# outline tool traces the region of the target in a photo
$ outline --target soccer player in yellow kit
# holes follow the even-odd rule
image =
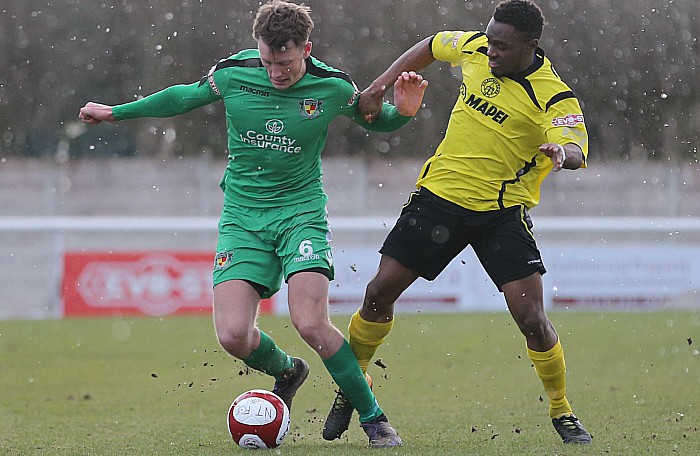
[[[380,250],[381,258],[376,276],[368,284],[361,308],[352,316],[349,328],[350,343],[364,373],[377,349],[392,328],[395,301],[419,276],[432,281],[454,257],[470,245],[494,283],[504,295],[511,314],[526,340],[528,354],[549,398],[549,413],[555,428],[565,443],[589,444],[592,438],[574,415],[566,396],[566,370],[563,350],[557,334],[546,314],[543,301],[542,276],[546,271],[536,244],[528,211],[540,201],[540,184],[551,171],[586,167],[588,139],[581,107],[571,89],[562,81],[538,44],[544,22],[541,10],[532,2],[525,0],[507,0],[498,4],[485,32],[444,31],[420,41],[401,56],[362,93],[360,107],[370,121],[378,114],[384,94],[402,71],[422,69],[437,60],[462,68],[462,82],[444,139],[422,168],[417,185]],[[340,390],[325,423],[324,438],[331,440],[342,435],[352,414],[352,408]]]

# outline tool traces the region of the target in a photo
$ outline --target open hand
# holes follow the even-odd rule
[[[422,104],[423,96],[428,85],[428,81],[420,75],[412,71],[410,72],[402,72],[398,77],[394,84],[394,103],[400,114],[407,116],[414,116]],[[387,89],[384,85],[375,90],[370,86],[362,92],[358,105],[358,109],[367,122],[371,123],[380,115],[383,104],[383,95]]]
[[[394,84],[394,103],[399,113],[405,116],[415,116],[422,104],[424,94],[429,82],[420,75],[412,71],[410,72],[404,72],[399,76]]]

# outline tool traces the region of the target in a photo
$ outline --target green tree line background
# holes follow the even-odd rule
[[[77,121],[78,110],[87,100],[115,104],[145,96],[167,86],[198,81],[218,59],[255,45],[250,30],[259,1],[243,0],[4,0],[0,6],[0,158],[54,156],[61,158],[132,156],[168,158],[226,154],[226,135],[222,103],[217,103],[176,118],[129,121],[113,126],[85,127]],[[591,140],[590,160],[615,161],[646,158],[696,164],[700,113],[697,66],[700,59],[700,3],[696,0],[637,0],[628,2],[608,0],[539,0],[547,21],[540,45],[582,102]],[[365,87],[399,55],[416,42],[441,30],[484,30],[497,2],[473,0],[307,0],[317,27],[312,34],[314,56],[350,74],[361,89]],[[459,75],[447,64],[437,62],[422,72],[430,83],[424,106],[414,122],[392,134],[369,134],[346,119],[337,120],[331,128],[325,155],[384,154],[388,157],[431,156],[443,133],[459,87]]]

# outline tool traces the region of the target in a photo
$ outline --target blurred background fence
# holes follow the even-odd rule
[[[182,292],[196,295],[203,310],[208,311],[211,266],[216,239],[216,222],[223,198],[217,184],[226,164],[224,160],[192,159],[131,159],[82,159],[59,164],[52,160],[9,159],[0,165],[0,318],[56,318],[65,315],[66,287],[90,287],[90,294],[105,306],[116,306],[130,292],[148,314],[158,314],[163,302],[181,299]],[[544,181],[542,203],[532,211],[536,233],[547,267],[547,305],[596,307],[616,310],[673,306],[697,308],[700,277],[700,198],[700,175],[690,167],[670,169],[658,163],[643,162],[608,165],[593,164],[589,169],[552,174]],[[343,312],[355,307],[379,260],[376,252],[411,190],[422,160],[368,160],[349,158],[327,158],[324,177],[334,235],[337,277],[331,289],[333,310]],[[504,309],[501,297],[478,266],[473,254],[466,250],[439,281],[418,283],[399,310],[427,309],[448,311]],[[102,258],[102,267],[116,264],[110,256],[126,252],[134,255],[128,280],[123,269],[108,277],[80,272],[71,273],[65,255],[81,254]],[[186,261],[173,256],[198,252],[203,259],[182,290],[176,286],[170,266]],[[285,301],[281,293],[272,310],[284,313]],[[148,252],[158,253],[154,260]]]

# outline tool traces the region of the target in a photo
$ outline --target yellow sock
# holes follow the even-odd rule
[[[528,355],[535,367],[537,373],[542,382],[550,404],[549,411],[550,417],[555,418],[567,415],[572,414],[572,409],[566,397],[566,370],[563,349],[559,341],[549,350],[545,352],[537,352],[527,348]]]
[[[381,322],[371,322],[363,319],[357,311],[351,318],[349,326],[349,343],[359,363],[362,372],[366,373],[370,361],[386,336],[392,329],[394,320],[385,323]]]

